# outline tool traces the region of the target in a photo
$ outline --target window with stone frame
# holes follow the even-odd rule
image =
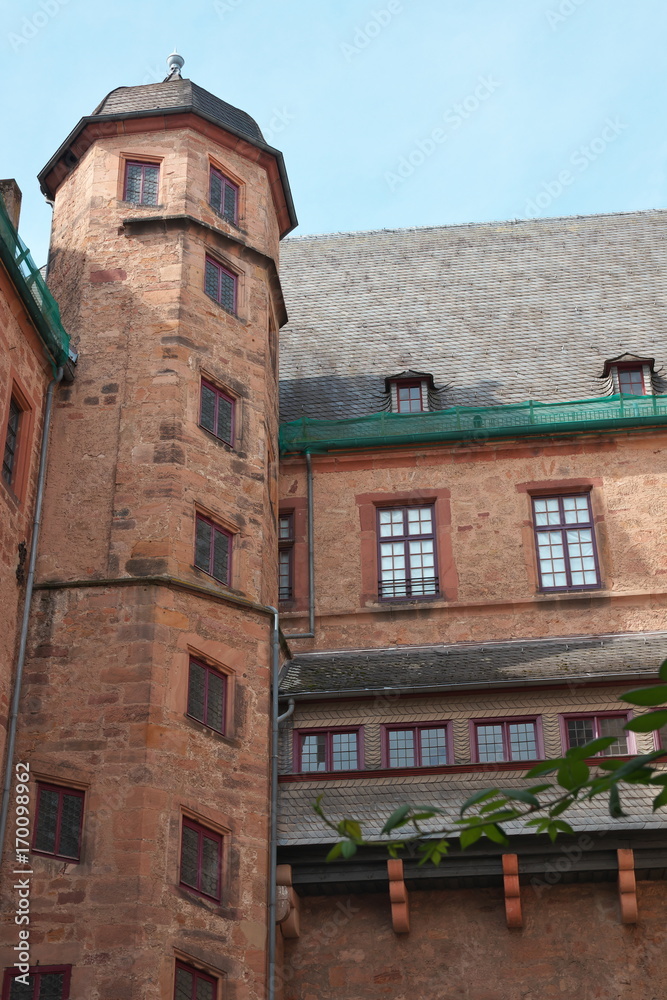
[[[238,276],[230,270],[207,255],[205,262],[205,292],[223,307],[229,313],[236,315],[238,291]]]
[[[293,595],[294,549],[294,512],[288,512],[282,511],[279,516],[278,529],[279,553],[279,601],[283,602],[291,600]]]
[[[236,401],[230,396],[207,379],[202,377],[199,421],[200,425],[221,440],[230,445],[234,444],[235,416],[235,407]]]
[[[48,855],[72,863],[77,863],[80,859],[84,801],[84,792],[79,790],[46,783],[37,782],[36,810],[32,848],[33,853]]]
[[[5,483],[9,486],[13,485],[16,473],[18,456],[19,440],[19,432],[22,409],[17,399],[12,394],[10,404],[6,427],[2,469],[2,476]]]
[[[217,902],[221,899],[223,836],[184,815],[182,822],[181,854],[180,863],[180,884],[188,889]]]
[[[69,1000],[70,996],[71,966],[36,966],[30,968],[25,982],[25,975],[17,967],[5,970],[2,995],[2,1000]]]
[[[225,585],[229,585],[231,574],[232,534],[202,514],[197,514],[195,529],[195,566]]]
[[[489,718],[482,720],[477,720],[472,723],[472,748],[474,760],[479,763],[521,761],[540,759],[543,755],[541,736],[537,718],[518,719],[514,718],[508,719]]]
[[[239,187],[216,168],[211,165],[210,174],[209,203],[219,215],[229,222],[236,225],[238,220]]]
[[[631,733],[625,732],[623,728],[632,714],[627,713],[588,713],[562,716],[562,725],[565,748],[581,747],[595,739],[606,737],[615,737],[615,742],[597,755],[607,757],[624,756],[635,752],[634,740]]]
[[[433,504],[420,506],[381,508],[377,511],[378,526],[379,596],[380,600],[399,600],[438,596],[439,586],[436,555],[434,509]]]
[[[539,583],[540,591],[562,591],[593,589],[601,587],[601,582],[590,494],[584,493],[571,496],[536,496],[532,499]]]
[[[341,729],[310,729],[295,732],[295,771],[302,773],[360,770],[363,750],[361,727]]]
[[[411,726],[399,725],[387,725],[382,727],[383,749],[383,766],[390,768],[442,766],[453,762],[453,756],[450,744],[451,740],[449,723],[430,722]]]
[[[175,971],[175,979],[174,1000],[218,1000],[218,980],[204,972],[177,960]]]
[[[126,161],[125,167],[124,200],[130,202],[141,205],[158,205],[159,178],[160,168],[158,164],[144,162]]]
[[[226,675],[194,658],[190,658],[189,665],[187,703],[187,715],[208,728],[222,735],[226,734],[226,726],[227,679]]]

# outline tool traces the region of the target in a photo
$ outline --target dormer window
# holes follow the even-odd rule
[[[432,374],[407,370],[385,379],[385,408],[395,413],[418,413],[440,408],[438,401],[439,394],[444,390],[435,388]]]
[[[650,394],[646,391],[643,368],[633,368],[616,368],[616,378],[618,385],[618,391],[623,394],[640,395]]]
[[[420,412],[428,408],[427,401],[425,406],[424,393],[424,388],[421,382],[404,381],[396,383],[396,406],[397,412]]]
[[[653,395],[665,391],[665,382],[661,372],[655,371],[655,358],[645,358],[627,353],[605,362],[602,378],[606,380],[608,393],[616,395]]]

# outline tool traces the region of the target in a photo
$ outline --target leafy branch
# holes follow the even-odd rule
[[[462,851],[484,837],[502,846],[509,843],[504,827],[507,823],[520,822],[537,834],[547,834],[553,843],[560,833],[573,834],[574,830],[566,820],[559,818],[577,802],[589,801],[600,795],[607,795],[609,813],[613,819],[624,818],[619,787],[625,785],[646,785],[656,791],[653,803],[653,812],[667,805],[667,772],[658,770],[655,763],[667,757],[667,748],[623,760],[603,757],[596,759],[593,772],[587,762],[609,748],[616,740],[616,736],[597,738],[583,746],[568,749],[563,757],[541,761],[525,774],[526,781],[555,774],[555,780],[536,784],[526,789],[489,788],[475,793],[464,802],[457,819],[446,821],[438,830],[424,829],[423,823],[446,815],[442,807],[402,804],[389,816],[376,840],[366,839],[360,821],[346,818],[336,823],[326,815],[320,795],[313,807],[324,823],[340,838],[327,855],[327,861],[351,858],[360,847],[383,847],[394,858],[404,851],[419,856],[420,866],[428,862],[438,865],[456,838]],[[667,704],[667,659],[658,670],[661,684],[632,690],[621,696],[621,700],[637,706],[653,708]],[[629,732],[642,733],[654,732],[667,724],[667,707],[634,716],[623,728]]]

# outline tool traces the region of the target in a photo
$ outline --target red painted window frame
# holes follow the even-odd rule
[[[228,679],[227,674],[210,666],[206,663],[196,657],[190,656],[188,663],[188,685],[186,699],[186,716],[192,719],[212,731],[221,735],[226,735],[227,727],[228,687]],[[206,674],[206,678],[204,698],[204,719],[200,719],[190,713],[187,709],[190,699],[190,668],[193,663],[205,670]],[[218,729],[210,724],[206,720],[208,704],[209,678],[211,674],[221,678],[223,683],[222,704],[222,729]]]
[[[542,725],[542,718],[538,715],[528,715],[519,717],[494,717],[478,718],[469,720],[469,726],[471,753],[471,758],[474,763],[489,765],[505,763],[515,763],[520,767],[524,764],[530,763],[544,759],[544,745]],[[536,757],[531,758],[512,758],[509,734],[509,725],[533,722],[535,729]],[[492,726],[495,725],[502,725],[503,747],[504,756],[502,760],[492,761],[482,761],[480,758],[477,731],[477,726]]]
[[[225,392],[209,380],[202,376],[200,388],[199,426],[208,433],[210,433],[219,440],[233,447],[236,431],[236,399]],[[215,427],[217,428],[218,423],[219,401],[222,398],[231,404],[231,420],[230,439],[228,440],[206,427],[202,423],[203,394],[202,390],[204,386],[216,394],[215,419]]]
[[[195,568],[205,573],[226,586],[230,586],[232,568],[233,534],[229,531],[223,528],[210,518],[200,513],[196,513],[195,522],[195,533],[194,564]],[[229,541],[227,567],[227,579],[223,580],[215,576],[211,571],[213,567],[213,551],[215,535],[212,532],[209,555],[209,570],[197,565],[196,560],[197,536],[197,525],[200,521],[209,524],[213,529],[219,533],[227,536]]]
[[[567,721],[575,719],[591,719],[596,720],[603,717],[608,718],[613,717],[622,718],[628,721],[634,717],[633,710],[622,711],[575,712],[564,713],[559,716],[559,725],[563,752],[570,748]],[[637,752],[635,734],[628,731],[625,733],[627,741],[627,754],[610,755],[604,759],[613,759],[621,757],[631,756]],[[593,739],[599,738],[599,728],[596,724]]]
[[[413,414],[428,411],[427,399],[424,398],[424,393],[423,380],[419,379],[401,379],[390,382],[396,389],[396,413],[409,413]],[[420,391],[420,400],[421,406],[419,410],[402,409],[401,404],[399,390],[401,388],[411,388],[414,387],[419,387]]]
[[[222,877],[224,842],[223,835],[186,816],[182,816],[181,847],[179,858],[179,885],[190,892],[209,900],[220,903],[222,898]],[[203,840],[204,836],[216,841],[218,845],[218,880],[217,895],[213,896],[201,889],[202,864]],[[199,837],[197,872],[198,887],[193,886],[183,880],[181,875],[183,864],[183,831],[186,827],[195,830]]]
[[[648,395],[653,394],[647,390],[646,379],[644,373],[644,366],[630,363],[620,363],[612,366],[616,371],[616,375],[618,382],[619,394],[630,396],[638,394],[633,393],[624,393],[621,387],[620,377],[622,373],[633,372],[638,372],[641,378],[643,390],[643,395]]]
[[[54,965],[52,966],[34,966],[29,968],[28,974],[36,978],[33,991],[33,1000],[38,1000],[39,996],[38,988],[39,986],[39,980],[42,974],[59,973],[63,974],[63,992],[60,1000],[69,1000],[70,994],[71,975],[72,965]],[[12,981],[22,974],[18,967],[14,967],[5,969],[2,994],[2,1000],[10,1000],[11,985]]]
[[[230,312],[222,301],[221,282],[221,276],[223,272],[233,279],[234,297],[233,306],[231,310],[231,315],[237,315],[238,299],[238,275],[215,259],[207,254],[205,257],[205,265],[210,264],[216,268],[218,272],[218,291],[216,296],[211,296],[207,291],[206,294],[220,305],[226,312]]]
[[[141,167],[142,171],[141,177],[140,198],[137,202],[133,201],[129,203],[144,206],[154,206],[159,204],[160,165],[160,163],[137,160],[126,160],[124,172],[123,200],[128,202],[127,195],[129,168],[133,166]],[[145,168],[157,169],[158,173],[158,178],[155,202],[145,202],[143,199],[145,180]]]
[[[81,854],[83,822],[85,807],[85,792],[81,790],[46,782],[38,781],[36,788],[36,801],[33,836],[33,841],[30,852],[40,856],[55,858],[71,864],[80,864]],[[41,793],[44,790],[53,791],[59,794],[58,812],[56,822],[55,851],[49,852],[37,849],[34,845],[37,836]],[[60,842],[63,802],[63,795],[75,796],[82,799],[82,805],[78,836],[78,853],[76,857],[60,854],[58,850]]]
[[[239,212],[239,201],[240,189],[239,185],[232,181],[219,169],[211,165],[209,176],[209,204],[220,217],[234,225],[238,226]],[[225,197],[224,191],[225,187],[229,187],[235,192],[235,202],[234,219],[229,219],[223,212]],[[220,178],[222,183],[222,192],[221,207],[219,208],[215,205],[212,199],[212,180],[214,173]]]
[[[364,770],[364,725],[358,726],[330,727],[309,728],[294,730],[293,755],[293,765],[295,773],[311,774],[315,775],[327,773],[334,774],[345,773],[345,770],[359,771]],[[333,770],[331,766],[333,754],[332,741],[331,737],[335,734],[349,734],[356,733],[357,739],[357,768]],[[326,734],[328,738],[326,743],[325,756],[326,767],[324,772],[318,771],[302,771],[302,736]]]
[[[453,731],[450,721],[437,720],[421,723],[399,723],[385,724],[381,725],[381,739],[382,767],[387,769],[396,770],[425,767],[445,767],[454,764],[454,754]],[[447,762],[443,765],[422,764],[421,740],[420,731],[436,729],[444,729]],[[415,763],[407,765],[391,765],[390,760],[389,735],[393,731],[412,731],[415,735],[414,751]]]
[[[435,502],[416,502],[406,504],[383,504],[376,507],[377,574],[378,601],[384,603],[403,603],[407,601],[437,600],[441,598],[438,564],[437,529],[435,513]],[[432,539],[434,556],[434,593],[399,596],[384,596],[382,592],[383,581],[381,580],[382,564],[382,544],[388,542],[396,542],[403,541],[406,546],[406,590],[410,589],[411,578],[410,574],[409,555],[406,544],[411,540],[425,540]],[[404,515],[404,529],[407,524],[407,510],[416,508],[424,509],[429,508],[431,512],[432,533],[427,535],[381,536],[380,514],[390,510],[401,510]]]
[[[295,542],[294,523],[294,510],[287,511],[279,511],[278,523],[279,569],[279,602],[283,603],[292,600],[294,596],[294,546]],[[281,564],[280,560],[283,553],[287,554],[288,583],[286,596],[281,583]],[[288,518],[290,531],[289,538],[280,538],[280,521]]]
[[[218,996],[218,987],[219,981],[214,977],[180,960],[176,960],[175,966],[174,983],[174,997],[176,997],[176,989],[177,985],[176,978],[176,974],[179,968],[183,969],[193,976],[193,985],[192,1000],[196,1000],[197,996],[197,980],[199,979],[212,984],[214,988],[213,995],[213,1000],[217,1000]]]
[[[10,396],[9,406],[4,427],[2,470],[2,480],[9,489],[14,490],[21,458],[22,448],[22,430],[24,409],[21,405],[21,401],[16,396],[13,391]],[[9,479],[5,475],[5,458],[10,430],[10,422],[12,418],[12,407],[16,412],[17,416],[14,446],[11,456],[11,466],[9,470]]]
[[[595,529],[595,517],[593,511],[590,490],[573,493],[548,493],[531,494],[531,509],[538,583],[538,588],[541,593],[558,593],[577,592],[602,589],[602,581]],[[568,529],[585,529],[590,527],[597,580],[595,584],[568,585],[556,587],[547,587],[542,584],[542,569],[539,555],[538,534],[550,531],[560,531],[562,535],[566,576],[571,580],[571,574],[569,556],[565,534]],[[572,499],[586,497],[588,505],[590,520],[586,522],[579,522],[572,524],[565,524],[562,503],[559,508],[560,514],[563,519],[559,525],[551,525],[537,526],[536,521],[535,502],[541,500],[557,500],[561,502],[566,499]]]

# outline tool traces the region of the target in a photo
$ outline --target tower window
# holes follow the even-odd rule
[[[229,585],[231,564],[231,534],[223,529],[207,518],[197,514],[196,519],[195,566],[224,584]]]
[[[236,275],[212,259],[207,256],[205,267],[205,292],[229,312],[235,315],[237,306],[237,291],[238,279]]]
[[[620,393],[631,395],[643,395],[647,394],[645,387],[644,374],[642,368],[617,368],[618,389]]]
[[[212,977],[196,969],[181,962],[176,962],[176,968],[174,1000],[218,1000],[217,981]]]
[[[133,203],[143,205],[158,205],[159,166],[155,164],[128,161],[126,164],[124,200]]]
[[[439,584],[436,569],[434,522],[434,510],[432,506],[397,507],[378,511],[379,559],[380,563],[379,582],[379,598],[386,600],[437,596]]]
[[[78,862],[80,858],[80,851],[84,798],[84,792],[68,788],[39,783],[37,787],[37,807],[32,851],[72,862]]]
[[[182,830],[180,875],[180,884],[214,900],[220,901],[221,895],[222,847],[223,836],[184,816]]]
[[[29,969],[26,983],[24,974],[17,968],[8,969],[5,973],[2,996],[5,1000],[68,1000],[70,994],[71,966],[37,966]]]
[[[211,383],[203,379],[201,385],[200,425],[212,433],[221,440],[232,445],[234,438],[234,419],[235,401],[230,397]]]
[[[424,390],[421,382],[406,382],[396,382],[396,411],[400,413],[413,412],[421,412],[428,409],[424,399]]]
[[[226,698],[227,677],[216,670],[196,660],[191,659],[189,665],[188,693],[187,702],[187,715],[211,729],[221,734],[225,734]]]
[[[215,168],[211,166],[210,173],[210,183],[209,202],[216,212],[229,222],[236,225],[238,221],[238,200],[239,188]]]
[[[280,513],[279,522],[279,601],[289,601],[293,595],[293,564],[294,542],[294,512]]]
[[[601,586],[590,497],[587,493],[575,496],[533,497],[534,524],[540,585],[542,591],[564,591],[596,588]]]
[[[10,406],[6,431],[4,452],[2,470],[3,479],[7,485],[12,485],[15,475],[18,445],[18,438],[21,410],[16,399],[12,396],[10,402]]]

